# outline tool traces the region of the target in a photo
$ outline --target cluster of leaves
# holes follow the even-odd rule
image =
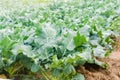
[[[28,75],[41,74],[45,77],[40,79],[42,80],[46,79],[47,80],[83,80],[85,79],[83,75],[79,73],[79,74],[75,71],[75,66],[82,65],[86,63],[95,64],[100,66],[104,68],[106,68],[107,65],[103,62],[98,61],[95,57],[103,58],[107,56],[108,56],[112,49],[111,43],[114,41],[110,38],[111,34],[115,36],[119,35],[118,30],[120,26],[120,14],[119,10],[120,8],[119,3],[115,0],[106,0],[104,1],[100,0],[93,1],[95,0],[79,0],[81,1],[74,0],[76,1],[60,2],[54,2],[49,4],[51,5],[47,6],[40,6],[36,8],[33,8],[30,6],[23,8],[19,11],[20,10],[15,9],[7,13],[0,15],[0,72],[2,73],[4,72],[11,78],[18,75],[18,74],[26,72]]]

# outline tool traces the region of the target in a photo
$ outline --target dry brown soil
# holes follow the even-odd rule
[[[110,55],[108,58],[105,58],[101,60],[105,62],[109,65],[107,69],[103,69],[98,67],[99,66],[94,66],[88,65],[83,67],[83,66],[79,68],[79,70],[78,71],[82,73],[84,75],[85,75],[86,80],[120,80],[120,38],[118,39],[117,40],[118,45]]]

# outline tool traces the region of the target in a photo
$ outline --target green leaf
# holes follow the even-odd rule
[[[102,46],[97,46],[97,47],[93,49],[93,52],[94,56],[102,58],[106,57],[105,56],[106,52]]]
[[[52,74],[54,77],[58,77],[61,73],[59,69],[52,69]]]
[[[32,63],[34,63],[32,59],[27,57],[26,55],[20,54],[19,55],[18,54],[16,58],[18,61],[19,59],[22,64],[23,66],[24,64],[24,67],[30,70],[32,65],[34,64]]]
[[[43,33],[44,31],[45,36],[49,38],[54,37],[58,34],[57,33],[55,29],[56,28],[51,27],[54,26],[48,23],[45,23],[42,28]]]
[[[77,54],[79,56],[83,58],[81,59],[83,59],[89,63],[92,63],[93,61],[92,54],[92,50],[89,48],[87,48],[84,52]],[[83,63],[85,63],[84,60]]]
[[[80,33],[78,31],[77,34],[74,38],[74,43],[76,47],[80,46],[87,42],[86,37],[84,35],[80,35]]]
[[[64,69],[64,73],[67,74],[71,74],[72,72],[76,72],[73,66],[74,65],[68,64],[66,65],[65,65]]]
[[[102,38],[103,34],[102,35],[102,31],[98,31],[98,33],[96,34],[100,35],[98,36]]]
[[[34,72],[38,72],[40,70],[40,66],[36,64],[33,64],[31,68],[31,71]]]
[[[70,30],[69,31],[66,38],[65,37],[64,44],[67,49],[71,51],[74,50],[75,46],[73,38],[75,34],[75,32]]]
[[[0,41],[0,45],[3,49],[4,51],[8,51],[11,47],[12,49],[12,46],[15,42],[10,39],[9,37],[6,37],[1,40]]]
[[[75,76],[73,76],[71,80],[85,80],[85,77],[81,74],[80,73],[76,74]]]
[[[0,57],[0,69],[3,68],[5,64],[4,63],[1,56]]]
[[[113,41],[112,40],[109,36],[105,39],[105,43],[106,41],[109,45],[109,43]]]
[[[68,42],[67,49],[71,51],[72,49],[73,51],[75,47],[73,39],[72,39]]]
[[[56,54],[55,56],[54,54],[53,59],[51,65],[48,67],[53,68],[57,68],[61,66],[62,66],[63,61],[61,60],[63,59],[58,59]]]
[[[94,59],[95,63],[96,64],[103,68],[107,68],[108,66],[108,64],[97,60],[98,59]]]
[[[21,43],[17,43],[13,45],[13,49],[10,51],[15,55],[19,55],[17,54],[22,53],[28,57],[34,57],[34,54],[32,53],[31,46],[25,45]]]

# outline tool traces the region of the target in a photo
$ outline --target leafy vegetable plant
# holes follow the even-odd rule
[[[120,3],[119,3],[114,0],[110,0],[112,1],[107,0],[103,1],[99,0],[94,1],[94,0],[77,0],[73,1],[66,1],[68,2],[60,1],[54,1],[49,4],[50,5],[44,6],[40,6],[36,8],[30,6],[25,6],[20,10],[14,8],[13,7],[11,11],[7,10],[6,11],[5,15],[0,15],[0,73],[4,73],[10,78],[14,78],[17,76],[24,75],[26,74],[33,77],[31,79],[38,80],[36,79],[43,80],[85,80],[84,76],[76,71],[75,67],[82,65],[84,66],[85,63],[95,64],[105,68],[107,67],[107,64],[98,60],[97,61],[97,57],[102,58],[107,57],[112,50],[112,45],[110,45],[114,42],[111,38],[111,34],[112,35],[116,38],[119,34],[118,29],[119,31],[120,24],[119,26],[120,17],[119,9],[120,7]],[[34,77],[39,74],[40,77]],[[22,80],[26,79],[26,77],[22,79]]]

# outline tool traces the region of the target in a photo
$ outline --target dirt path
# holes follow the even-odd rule
[[[83,74],[85,75],[86,79],[87,80],[120,80],[120,40],[116,41],[118,42],[119,46],[117,46],[115,50],[110,54],[109,58],[101,59],[109,65],[107,69],[102,69],[97,67],[96,69],[96,66],[91,67],[91,65],[87,67],[80,67],[80,70],[79,71]]]

